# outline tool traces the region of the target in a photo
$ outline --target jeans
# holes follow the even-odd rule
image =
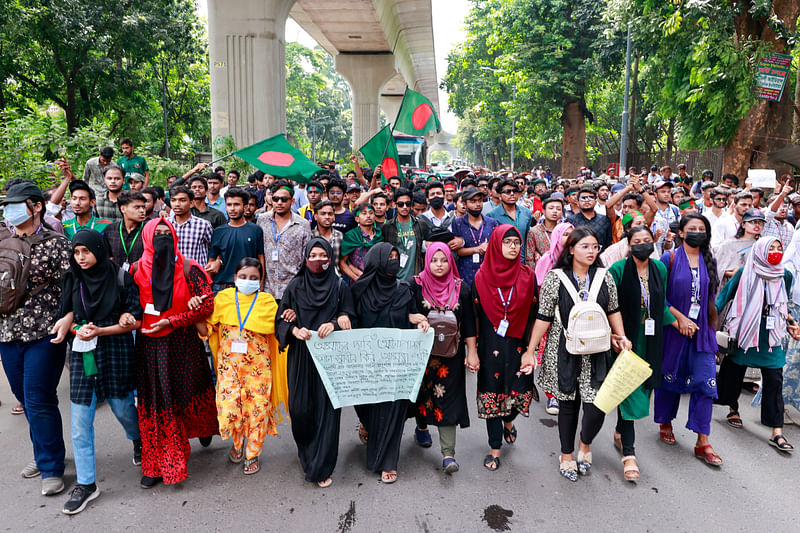
[[[582,402],[578,393],[576,393],[576,398],[572,400],[559,400],[559,406],[558,423],[562,454],[570,454],[574,452],[575,442],[574,440],[577,432],[581,403],[583,406],[583,416],[581,422],[580,439],[582,443],[590,445],[601,429],[606,415],[592,403]]]
[[[13,393],[16,398],[24,407],[33,446],[34,458],[43,478],[63,476],[64,469],[65,447],[62,428],[62,421],[58,406],[57,388],[64,366],[66,355],[65,343],[57,344],[50,343],[51,335],[38,340],[27,342],[8,342],[0,343],[0,352],[3,367]]]
[[[93,394],[91,405],[71,403],[71,426],[73,449],[78,483],[85,486],[96,482],[96,468],[94,438],[94,422],[97,397]],[[134,402],[133,391],[126,398],[107,398],[106,400],[115,416],[123,427],[129,440],[140,440],[137,411]]]

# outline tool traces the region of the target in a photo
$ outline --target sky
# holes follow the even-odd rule
[[[435,54],[437,74],[440,83],[447,70],[447,63],[446,58],[449,52],[465,38],[466,34],[463,22],[469,11],[470,5],[469,0],[431,0],[433,21]],[[447,93],[440,89],[439,94],[440,119],[444,130],[455,135],[457,128],[457,120],[454,114],[448,110],[447,99]],[[317,44],[311,37],[290,18],[286,24],[285,38],[287,42],[297,42],[312,47]],[[203,17],[207,17],[207,0],[198,0],[198,10]]]

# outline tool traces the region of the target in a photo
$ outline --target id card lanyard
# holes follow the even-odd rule
[[[696,269],[690,269],[692,277],[691,299],[691,303],[689,311],[689,319],[695,320],[699,317],[700,311],[699,297],[700,291],[700,282],[699,267]]]
[[[126,259],[123,265],[123,270],[127,271],[130,267],[129,258],[130,254],[132,251],[136,241],[141,233],[144,226],[142,224],[134,237],[130,245],[130,248],[126,247],[125,241],[123,235],[122,228],[125,223],[120,223],[119,232],[121,241],[121,245],[125,254]]]
[[[465,224],[469,229],[476,243],[476,246],[480,246],[482,243],[483,235],[486,223],[482,217],[482,222],[480,227],[476,236],[475,232],[471,224],[470,225],[467,218],[465,214]],[[472,256],[472,261],[477,264],[481,262],[481,258],[479,253],[474,253]]]
[[[769,331],[774,330],[777,326],[777,316],[772,314],[774,310],[775,306],[774,305],[766,304],[766,306],[765,329]],[[781,279],[781,283],[776,294],[775,300],[777,301],[777,295],[783,290],[784,286],[784,281],[785,280]],[[763,281],[764,287],[763,293],[765,300],[768,295],[768,288],[766,282],[767,281]]]
[[[647,317],[644,323],[646,336],[655,336],[655,320],[652,318],[650,308],[650,295],[640,277],[639,279],[640,287],[642,296],[647,313]]]
[[[235,302],[239,327],[239,338],[231,343],[231,353],[247,353],[247,343],[242,335],[242,332],[257,300],[258,292],[255,295],[243,322],[241,317],[241,313],[239,305],[238,294],[238,288],[235,292]]]
[[[498,286],[497,290],[502,304],[504,308],[504,318],[500,322],[496,331],[500,337],[505,337],[509,324],[507,317],[507,313],[514,291],[514,287],[512,287],[509,293],[507,301],[504,297],[500,288]]]
[[[580,281],[577,275],[573,271],[573,276],[576,282],[579,291],[579,295],[583,293],[582,298],[584,302],[588,301],[589,296],[589,292],[591,285],[591,279],[588,271],[587,270],[586,279],[586,288],[584,291],[580,291]]]
[[[272,251],[271,258],[272,262],[278,262],[279,258],[278,245],[280,240],[284,233],[276,233],[276,227],[274,219],[271,221],[272,225],[272,234],[275,246]]]

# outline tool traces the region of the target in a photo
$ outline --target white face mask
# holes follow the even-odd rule
[[[24,201],[20,203],[11,203],[6,205],[3,210],[4,219],[13,226],[19,226],[28,221],[32,216],[28,211],[27,205]]]
[[[252,294],[258,291],[260,287],[260,280],[255,280],[235,279],[235,285],[237,290],[245,294]]]

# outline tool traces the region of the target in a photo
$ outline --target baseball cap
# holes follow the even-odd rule
[[[746,222],[756,220],[766,221],[765,216],[760,209],[755,208],[753,209],[748,209],[744,214],[741,221]]]
[[[542,202],[543,207],[552,202],[558,201],[563,204],[565,201],[564,195],[560,192],[555,191],[551,194],[545,199]]]
[[[474,187],[469,187],[462,192],[462,201],[466,201],[475,197],[478,196],[484,197],[484,193],[478,189]]]
[[[129,173],[125,175],[126,181],[131,180],[139,181],[140,182],[144,183],[145,181],[145,176],[139,173],[133,172],[134,173]]]
[[[359,192],[362,190],[360,185],[356,183],[352,183],[348,185],[347,189],[347,193],[354,192]]]
[[[659,179],[654,181],[653,185],[653,189],[656,190],[666,186],[672,187],[672,183],[669,181],[661,179]]]
[[[8,188],[6,196],[0,203],[0,205],[4,205],[24,202],[29,199],[37,199],[44,200],[44,196],[38,186],[31,182],[23,182],[17,183]]]

